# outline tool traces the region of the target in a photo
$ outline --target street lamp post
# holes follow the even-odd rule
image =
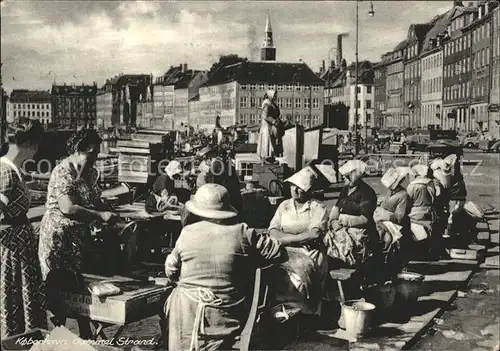
[[[362,0],[356,0],[356,34],[355,57],[355,114],[354,118],[355,120],[354,129],[356,141],[355,144],[355,155],[357,155],[359,151],[359,144],[358,125],[358,94],[359,72],[359,2]],[[370,5],[370,10],[367,14],[372,18],[375,14],[372,1]],[[366,127],[366,121],[365,123],[365,129]]]

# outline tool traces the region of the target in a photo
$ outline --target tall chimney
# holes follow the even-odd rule
[[[339,34],[337,37],[337,55],[336,59],[337,63],[337,67],[340,67],[342,62],[342,38],[343,34]]]
[[[326,70],[325,64],[325,60],[322,60],[322,72],[323,74]]]

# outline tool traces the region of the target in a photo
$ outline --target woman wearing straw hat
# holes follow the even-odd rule
[[[332,209],[329,218],[329,227],[330,229],[325,238],[325,242],[328,250],[328,255],[331,259],[331,263],[343,266],[356,266],[360,267],[367,262],[368,258],[374,254],[378,256],[380,249],[378,237],[373,218],[373,214],[377,205],[377,197],[375,191],[361,179],[366,171],[367,164],[359,160],[350,160],[339,168],[339,172],[345,179],[346,185],[341,191],[337,203]]]
[[[410,229],[409,214],[411,207],[411,201],[405,189],[409,174],[409,167],[388,168],[380,182],[389,190],[388,196],[383,199],[380,205],[375,211],[374,218],[382,247],[385,262],[388,268],[387,271],[391,276],[400,272],[403,267],[404,260],[402,250],[406,249]]]
[[[200,218],[199,222],[184,227],[171,254],[167,258],[165,264],[166,275],[176,286],[167,300],[166,312],[169,323],[169,350],[233,349],[236,339],[240,334],[248,315],[249,304],[246,298],[253,281],[253,275],[259,263],[263,259],[269,263],[280,259],[284,253],[278,241],[266,235],[259,236],[245,224],[236,221],[237,211],[231,207],[228,190],[217,184],[206,184],[199,188],[193,198],[185,204],[187,209]],[[211,337],[201,339],[200,334]]]
[[[281,265],[280,269],[277,273],[276,288],[276,296],[277,308],[286,313],[291,312],[300,312],[304,315],[320,315],[326,277],[328,266],[326,258],[326,252],[322,241],[325,232],[328,217],[325,205],[311,197],[311,191],[319,175],[310,167],[306,167],[285,180],[291,185],[291,192],[292,198],[284,201],[280,204],[270,223],[269,230],[270,235],[278,239],[287,249],[289,260]]]

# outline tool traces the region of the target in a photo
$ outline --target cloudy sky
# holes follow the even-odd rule
[[[3,85],[9,91],[16,88],[49,89],[54,78],[59,83],[79,84],[96,82],[101,86],[105,79],[120,73],[152,73],[156,76],[165,72],[170,66],[186,62],[190,68],[205,69],[222,54],[234,53],[258,60],[267,11],[271,16],[278,61],[297,62],[300,58],[317,71],[322,60],[328,60],[328,53],[336,44],[336,35],[345,32],[352,34],[344,42],[344,56],[349,61],[354,60],[355,35],[355,3],[351,1],[220,1],[167,1],[163,2],[151,1],[29,1],[1,0],[1,53]],[[451,7],[453,1],[374,1],[375,18],[369,17],[370,1],[359,2],[360,10],[360,59],[378,60],[382,54],[390,50],[407,35],[408,26],[412,23],[424,23]]]

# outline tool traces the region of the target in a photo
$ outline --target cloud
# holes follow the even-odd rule
[[[353,4],[349,2],[310,2],[233,2],[229,1],[177,2],[144,1],[102,2],[75,1],[71,2],[10,2],[7,6],[2,1],[2,39],[1,44],[2,74],[6,77],[15,76],[17,80],[3,79],[6,89],[19,88],[48,89],[54,77],[46,72],[55,71],[58,82],[75,83],[74,75],[87,83],[97,81],[100,85],[108,78],[119,73],[144,73],[163,74],[170,66],[185,62],[192,68],[208,69],[219,54],[236,53],[242,56],[257,57],[263,38],[266,12],[270,9],[278,60],[283,61],[297,61],[300,57],[313,68],[317,68],[322,60],[327,59],[329,49],[336,44],[336,35],[341,32],[353,34],[344,41],[344,56],[348,61],[354,59],[354,29]],[[397,2],[375,2],[376,17],[364,20],[360,28],[360,58],[377,59],[385,52],[390,50],[405,37],[409,24],[429,20],[445,8],[443,3],[427,1],[404,6]],[[360,4],[360,13],[365,10],[366,1]]]

